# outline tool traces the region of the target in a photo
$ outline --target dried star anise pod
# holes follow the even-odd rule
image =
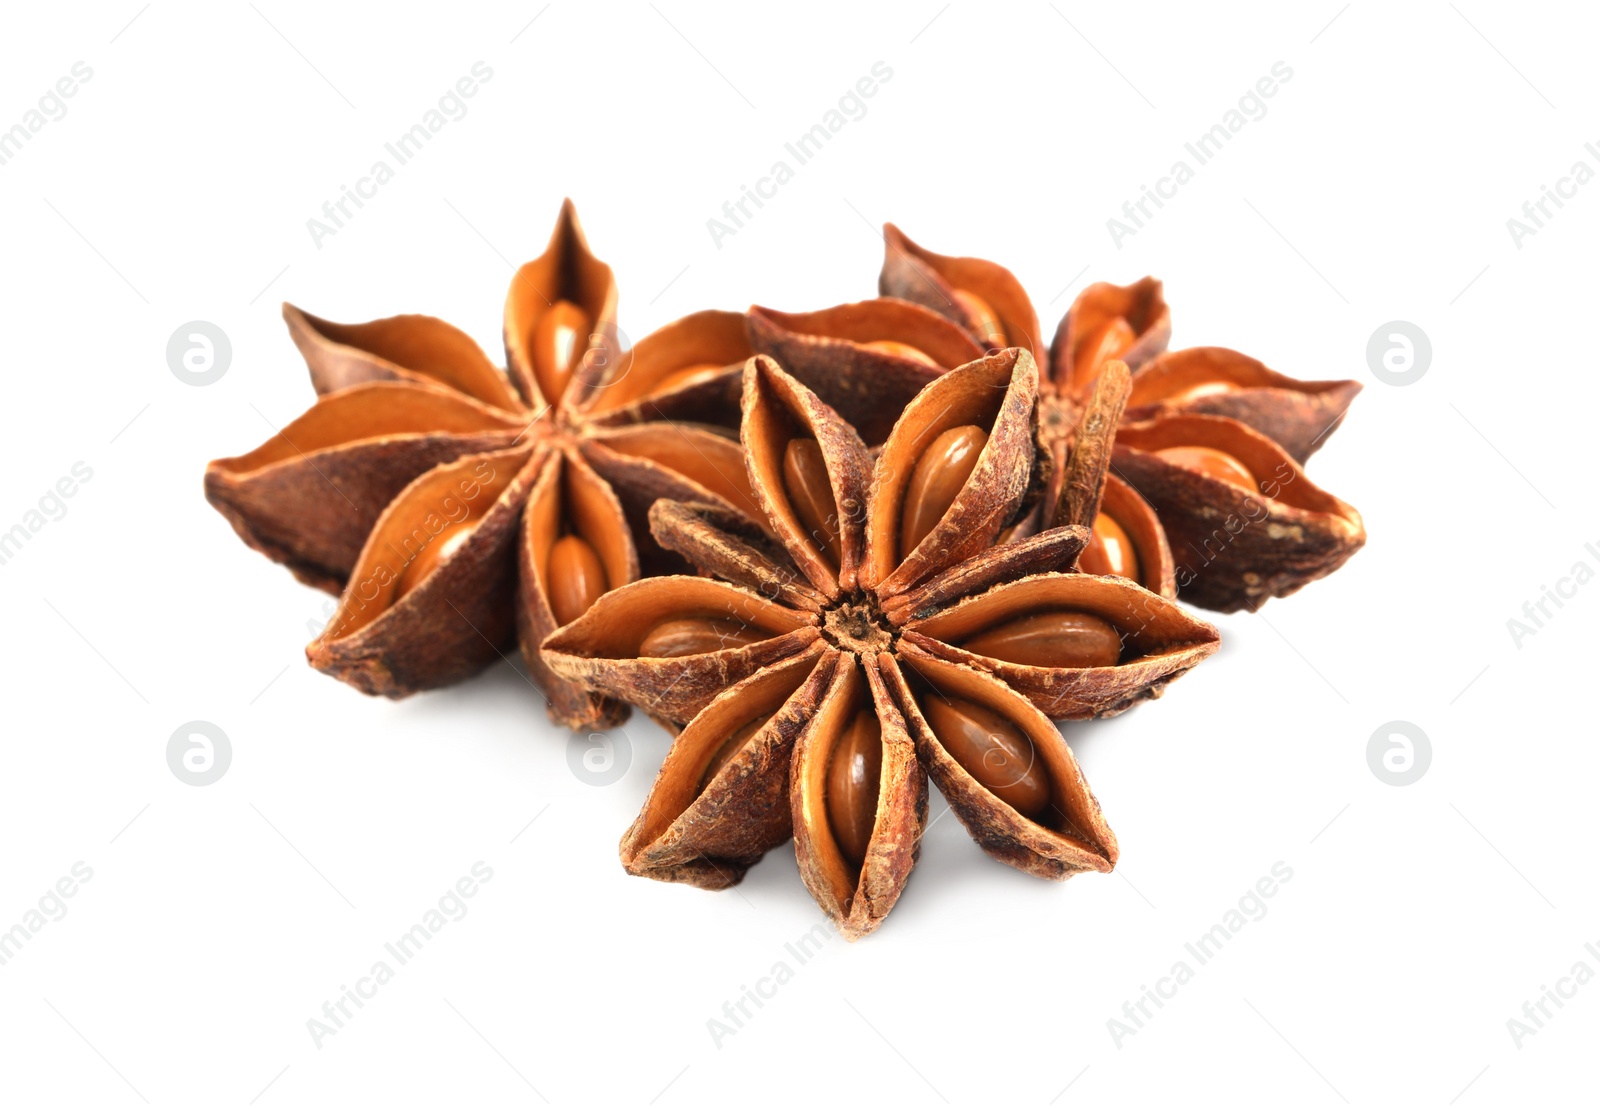
[[[850,939],[872,931],[895,904],[918,854],[930,775],[977,842],[996,859],[1056,880],[1085,870],[1110,871],[1117,844],[1052,717],[1109,715],[1154,692],[1216,650],[1216,630],[1127,579],[1067,572],[1090,534],[1077,522],[997,547],[995,539],[1020,511],[1032,478],[1038,370],[1028,352],[1012,347],[938,376],[907,405],[875,459],[853,427],[773,360],[759,355],[745,364],[741,432],[751,484],[770,527],[742,524],[724,509],[663,500],[650,510],[656,536],[713,577],[654,577],[612,592],[542,645],[551,670],[669,720],[686,720],[620,852],[630,873],[717,889],[733,884],[766,852],[793,835],[802,876],[817,901]],[[1074,460],[1075,485],[1096,486],[1115,421],[1103,421]],[[1071,516],[1098,500],[1097,490],[1066,511]]]
[[[885,227],[886,255],[877,300],[797,316],[752,308],[749,329],[756,350],[776,355],[830,403],[872,409],[873,393],[862,396],[861,365],[932,377],[952,366],[954,342],[909,306],[954,323],[982,348],[1020,346],[1045,365],[1037,425],[1046,483],[1039,500],[1041,513],[1062,505],[1061,482],[1092,389],[1108,359],[1123,361],[1136,373],[1092,539],[1079,567],[1090,573],[1128,576],[1154,592],[1222,611],[1257,608],[1337,569],[1365,542],[1360,513],[1310,481],[1301,466],[1340,421],[1361,385],[1351,381],[1298,382],[1230,349],[1200,348],[1165,353],[1172,325],[1160,282],[1149,277],[1127,286],[1098,283],[1081,292],[1046,345],[1034,309],[1016,276],[992,261],[939,255],[915,244],[891,224]],[[1007,533],[1010,539],[1062,521],[1046,514]],[[882,395],[898,396],[899,380]]]
[[[342,595],[335,617],[306,650],[311,664],[369,693],[397,697],[456,681],[484,667],[516,638],[556,720],[576,728],[619,722],[627,711],[546,670],[535,646],[556,627],[577,617],[602,594],[653,570],[682,570],[684,563],[651,540],[645,513],[660,496],[710,502],[733,512],[756,513],[739,445],[730,432],[662,418],[735,409],[742,364],[750,354],[741,313],[704,312],[666,326],[618,356],[616,291],[611,269],[591,254],[570,201],[564,205],[546,252],[515,273],[503,312],[508,375],[467,334],[436,318],[411,314],[357,324],[330,323],[285,304],[284,316],[320,396],[313,407],[251,453],[209,464],[205,495],[250,546],[281,562],[305,583]]]
[[[960,325],[920,305],[896,298],[883,297],[808,313],[786,313],[754,305],[747,312],[749,338],[756,351],[771,356],[802,384],[819,392],[870,446],[884,441],[902,410],[931,379],[983,356],[985,349]]]

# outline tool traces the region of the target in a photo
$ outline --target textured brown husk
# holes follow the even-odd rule
[[[644,337],[619,359],[614,371],[597,382],[585,404],[584,415],[598,425],[609,426],[663,420],[686,420],[737,427],[743,364],[752,354],[744,313],[709,310],[688,315]],[[673,372],[699,364],[723,365],[725,372],[704,382],[663,391],[655,387]]]
[[[659,718],[698,710],[683,730],[686,752],[657,789],[679,789],[714,736],[749,718],[740,691],[811,650],[838,652],[827,690],[797,735],[790,758],[791,821],[802,879],[841,933],[852,940],[878,927],[899,897],[917,857],[926,817],[926,775],[932,773],[979,842],[996,858],[1030,872],[1057,878],[1082,870],[1110,870],[1116,845],[1061,736],[1023,692],[1075,716],[1111,713],[1153,693],[1215,649],[1215,630],[1128,580],[1053,573],[1075,560],[1089,534],[1083,526],[1053,529],[995,547],[1031,482],[1037,367],[1026,350],[1008,348],[940,376],[908,407],[875,459],[847,423],[771,359],[759,356],[745,364],[741,434],[752,486],[770,528],[723,529],[717,508],[662,502],[649,514],[658,542],[734,585],[691,576],[650,579],[609,594],[582,617],[544,642],[550,667],[605,694],[633,699]],[[903,669],[909,663],[920,682],[999,710],[1030,737],[1049,768],[1055,814],[1042,825],[1023,817],[960,768],[921,719]],[[1015,667],[965,652],[936,634],[941,620],[967,638],[989,622],[1016,616],[1013,597],[1041,598],[1042,612],[1073,605],[1119,618],[1137,650],[1127,666],[1086,669]],[[827,771],[834,749],[857,712],[870,706],[878,719],[883,759],[875,822],[861,867],[848,864],[828,823]],[[769,810],[771,777],[762,779],[763,804],[746,813],[727,796],[734,783],[725,769],[691,806],[738,827],[697,831],[700,846],[721,835],[718,869],[709,871],[684,852],[636,866],[642,835],[624,839],[629,869],[704,885],[724,885],[779,832]],[[940,521],[905,559],[899,558],[899,510],[921,450],[946,427],[979,425],[989,436],[975,466]],[[779,635],[754,645],[672,660],[632,658],[648,630],[667,619],[737,613]],[[838,554],[809,538],[788,501],[781,464],[787,442],[798,437],[816,440],[840,511]],[[747,749],[743,766],[777,771]]]
[[[1116,429],[1122,417],[1131,386],[1127,365],[1119,360],[1107,363],[1083,412],[1073,448],[1055,500],[1050,524],[1092,527],[1100,511],[1102,492],[1110,464]]]
[[[795,657],[766,668],[725,690],[675,739],[638,817],[621,841],[620,854],[625,869],[632,874],[713,889],[734,885],[765,852],[791,838],[790,755],[797,739],[810,726],[838,662],[839,653],[819,642]],[[754,705],[763,710],[774,697],[780,702],[773,716],[718,773],[704,791],[666,820],[667,794],[693,792],[702,776],[706,749],[715,749],[728,733],[747,722]]]
[[[642,580],[606,594],[589,611],[542,643],[544,662],[559,676],[638,706],[651,714],[687,722],[726,687],[807,647],[819,637],[812,617],[788,610],[747,589],[699,577],[669,576]],[[771,638],[750,645],[677,658],[640,658],[636,653],[643,638],[664,619],[707,615],[723,616],[773,632]]]
[[[525,404],[534,411],[562,406],[579,411],[588,398],[584,395],[587,380],[614,367],[619,357],[616,328],[618,290],[610,267],[592,255],[571,200],[565,200],[544,254],[520,267],[514,275],[504,304],[503,333],[508,371]],[[582,306],[591,320],[590,350],[593,354],[570,380],[564,397],[543,397],[539,388],[530,355],[531,337],[544,314],[561,298]]]
[[[525,449],[469,456],[419,476],[384,511],[356,563],[350,583],[328,628],[305,649],[312,667],[330,673],[366,692],[394,698],[460,680],[488,665],[509,642],[514,626],[515,563],[512,554],[519,519],[539,461]],[[514,473],[465,543],[404,597],[386,602],[381,595],[405,568],[406,549],[399,539],[419,528],[419,512],[439,515],[460,484],[482,466]],[[367,612],[368,606],[380,609],[374,617]]]
[[[853,941],[876,929],[896,903],[919,856],[927,812],[927,777],[918,761],[904,719],[882,681],[880,665],[894,666],[892,659],[846,658],[835,674],[834,685],[818,718],[797,743],[790,778],[791,806],[797,861],[802,880],[845,938]],[[828,822],[823,790],[831,748],[824,743],[847,723],[863,692],[869,695],[882,730],[883,756],[876,818],[866,857],[851,882],[848,865],[839,857]]]
[[[209,465],[205,493],[245,541],[314,586],[345,593],[343,614],[354,605],[352,570],[414,486],[452,465],[515,447],[531,459],[516,483],[516,499],[477,524],[478,531],[387,612],[372,620],[374,608],[392,598],[369,598],[360,627],[323,634],[308,650],[313,664],[370,693],[397,697],[459,679],[507,653],[513,624],[530,671],[547,696],[553,718],[577,730],[618,722],[627,709],[550,671],[536,646],[555,629],[542,577],[550,546],[561,533],[579,534],[595,548],[613,588],[635,580],[642,570],[684,570],[683,562],[656,545],[648,527],[648,506],[661,496],[695,501],[729,513],[757,515],[740,448],[726,430],[666,423],[654,417],[656,407],[713,414],[715,397],[740,387],[737,367],[699,385],[655,391],[649,382],[623,385],[633,369],[659,383],[676,368],[742,361],[750,351],[741,313],[700,313],[639,341],[638,364],[618,357],[615,284],[610,269],[590,252],[571,202],[564,204],[546,252],[517,271],[507,297],[503,326],[510,371],[499,370],[468,335],[440,320],[414,314],[356,324],[334,323],[285,304],[284,318],[321,397],[311,409],[254,452]],[[561,397],[541,397],[529,350],[533,332],[555,301],[579,303],[592,319],[587,344]],[[612,387],[628,393],[626,405],[607,403]]]
[[[988,339],[969,310],[954,294],[957,290],[977,295],[994,309],[1004,330],[1005,345],[1021,347],[1038,359],[1045,348],[1037,316],[1019,281],[1005,268],[985,259],[940,255],[916,244],[891,222],[884,225],[885,258],[879,281],[880,294],[918,303],[958,323],[982,346]]]
[[[1175,603],[1150,593],[1127,579],[1079,574],[1039,574],[997,585],[984,593],[969,597],[926,619],[907,623],[902,638],[930,654],[995,673],[1054,720],[1083,719],[1116,715],[1143,699],[1159,696],[1167,684],[1218,650],[1220,639],[1215,627],[1190,616]],[[1123,632],[1126,649],[1136,655],[1111,667],[1073,668],[1024,666],[985,657],[960,648],[960,642],[1019,614],[1051,610],[1083,611],[1103,617]]]
[[[504,377],[473,339],[446,322],[423,315],[404,315],[357,324],[342,324],[317,318],[285,302],[281,311],[292,338],[305,360],[316,392],[323,395],[365,383],[388,381],[443,388],[452,395],[464,395],[501,410],[514,410],[517,397]]]
[[[1223,612],[1259,609],[1269,598],[1286,596],[1337,569],[1366,542],[1364,526],[1357,510],[1313,484],[1298,464],[1273,441],[1233,420],[1211,416],[1173,416],[1123,427],[1114,461],[1119,473],[1155,507],[1173,547],[1180,598]],[[1262,485],[1262,495],[1252,495],[1226,483],[1170,463],[1151,452],[1172,445],[1209,446],[1239,457]]]
[[[1102,282],[1090,285],[1080,293],[1061,320],[1051,346],[1051,377],[1058,390],[1068,391],[1076,387],[1088,387],[1088,382],[1074,382],[1073,375],[1080,346],[1086,336],[1107,320],[1119,316],[1127,319],[1137,338],[1135,343],[1119,357],[1132,370],[1136,370],[1165,349],[1171,337],[1171,318],[1161,282],[1151,276],[1125,286]]]
[[[877,459],[867,517],[869,555],[862,581],[884,599],[904,592],[926,579],[989,548],[1004,525],[1014,518],[1027,490],[1033,466],[1033,408],[1037,396],[1038,372],[1032,357],[1017,347],[970,362],[960,375],[947,375],[930,384],[906,409]],[[900,560],[896,549],[903,498],[912,470],[928,444],[946,430],[971,423],[986,429],[989,438],[959,499],[905,560]]]
[[[460,457],[509,447],[517,435],[515,420],[463,398],[391,383],[359,385],[328,396],[252,453],[211,463],[205,474],[205,496],[250,547],[287,566],[299,580],[332,593],[341,591],[367,537],[386,506],[421,473]],[[454,420],[441,413],[431,420],[419,419],[420,410],[435,411],[435,406],[458,406]]]
[[[1300,382],[1277,373],[1245,355],[1218,347],[1164,353],[1171,338],[1171,316],[1160,281],[1147,277],[1128,285],[1092,283],[1074,299],[1048,348],[1034,347],[1048,371],[1041,382],[1037,426],[1042,487],[1030,493],[1029,511],[1007,527],[1002,540],[1009,542],[1087,514],[1083,505],[1062,507],[1067,515],[1051,515],[1064,496],[1078,497],[1064,487],[1068,463],[1101,368],[1078,376],[1076,365],[1082,346],[1115,316],[1127,319],[1135,338],[1119,357],[1132,371],[1132,394],[1120,422],[1135,425],[1163,416],[1193,414],[1219,416],[1277,442],[1296,462],[1303,463],[1337,427],[1360,385],[1352,381]],[[997,315],[1020,320],[1030,313],[1020,283],[1005,268],[986,260],[939,255],[914,243],[892,224],[885,227],[885,256],[880,289],[931,307],[972,332],[984,330],[957,293],[964,292],[986,299]],[[1168,521],[1168,505],[1152,505],[1120,473],[1111,474],[1102,488],[1108,512],[1123,526],[1139,556],[1141,585],[1167,597],[1176,596],[1184,556],[1175,549],[1209,528]],[[1206,607],[1256,607],[1268,596],[1285,594],[1333,568],[1356,547],[1340,539],[1341,552],[1303,562],[1291,548],[1282,548],[1286,562],[1273,566],[1270,547],[1256,552],[1266,563],[1245,566],[1212,559],[1205,572],[1212,581],[1185,589],[1184,599]],[[1162,394],[1202,381],[1227,381],[1234,390],[1173,404]],[[1214,580],[1236,570],[1236,581]]]
[[[1148,363],[1135,378],[1127,418],[1134,423],[1165,415],[1191,414],[1229,417],[1243,423],[1278,443],[1302,466],[1340,424],[1362,385],[1355,381],[1301,381],[1273,371],[1255,359],[1224,347],[1204,347],[1165,352]],[[1182,403],[1154,400],[1166,391],[1209,381],[1225,382],[1238,387],[1235,391],[1196,398]]]
[[[1001,682],[984,674],[922,655],[913,647],[902,650],[902,662],[933,688],[929,696],[955,694],[994,709],[1025,730],[1049,766],[1055,827],[1039,823],[1024,817],[985,788],[946,752],[917,706],[901,667],[895,667],[891,677],[923,766],[979,846],[999,861],[1040,877],[1061,880],[1083,871],[1111,872],[1119,855],[1116,840],[1064,739],[1047,719]]]
[[[805,313],[787,313],[757,306],[747,312],[750,339],[755,351],[774,357],[784,370],[830,405],[870,445],[884,441],[903,407],[938,373],[981,357],[984,349],[960,326],[920,305],[891,298],[881,298]],[[860,345],[873,340],[893,340],[911,345],[927,354],[941,369],[934,369],[918,361]]]

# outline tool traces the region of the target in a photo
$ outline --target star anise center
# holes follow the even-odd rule
[[[897,635],[882,612],[875,596],[866,592],[858,591],[841,599],[824,611],[822,631],[823,638],[839,649],[864,657],[874,657],[879,653],[893,648]]]

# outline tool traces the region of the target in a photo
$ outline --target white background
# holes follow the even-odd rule
[[[1599,141],[1592,15],[1567,6],[1452,3],[1125,7],[1079,3],[856,5],[452,5],[445,9],[127,2],[10,6],[3,19],[0,126],[15,124],[79,60],[94,76],[0,172],[6,400],[0,531],[18,522],[80,460],[94,475],[0,572],[8,751],[0,788],[0,930],[18,922],[80,860],[94,875],[0,972],[0,1101],[15,1105],[678,1104],[745,1102],[995,1104],[1504,1105],[1591,1099],[1600,984],[1588,983],[1519,1047],[1506,1023],[1581,960],[1600,973],[1593,797],[1600,766],[1591,701],[1600,585],[1589,583],[1519,646],[1506,623],[1581,562],[1600,570],[1592,465],[1597,182],[1587,185],[1519,248],[1505,225]],[[1298,377],[1361,379],[1368,388],[1309,472],[1364,513],[1371,543],[1342,572],[1254,615],[1220,617],[1224,649],[1155,702],[1111,722],[1066,727],[1123,848],[1117,873],[1048,884],[989,861],[951,818],[937,819],[903,899],[881,931],[853,946],[835,938],[802,967],[784,948],[822,920],[782,848],[720,895],[626,877],[615,854],[667,742],[637,719],[611,741],[630,768],[613,786],[586,785],[524,676],[510,667],[399,704],[370,699],[305,667],[302,650],[326,600],[242,545],[200,494],[204,462],[250,449],[309,405],[313,393],[277,312],[282,299],[342,321],[420,310],[454,321],[499,357],[500,309],[512,266],[539,253],[565,194],[621,280],[623,328],[634,337],[700,307],[809,309],[874,294],[885,219],[935,250],[1001,260],[1032,290],[1047,331],[1088,281],[1163,277],[1179,345],[1230,344]],[[469,108],[320,249],[305,224],[480,60],[494,71]],[[1281,60],[1294,76],[1223,152],[1119,250],[1105,224]],[[705,224],[881,60],[894,77],[737,235],[715,246]],[[481,859],[494,873],[455,921],[320,1048],[306,1026]],[[1107,1025],[1280,860],[1294,878],[1136,1034],[1115,1040]],[[234,359],[219,383],[196,389],[167,369],[167,338],[190,319],[224,328]],[[168,771],[167,737],[188,720],[213,721],[232,740],[232,768],[202,789]],[[1368,337],[1397,318],[1427,331],[1434,359],[1422,381],[1399,389],[1368,370]],[[1414,722],[1431,739],[1432,763],[1416,785],[1390,786],[1368,767],[1368,738],[1391,720]],[[795,973],[736,1033],[716,1042],[707,1024],[783,960]]]

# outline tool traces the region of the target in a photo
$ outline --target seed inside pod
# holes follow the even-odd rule
[[[1102,511],[1097,516],[1093,524],[1091,539],[1079,558],[1078,569],[1085,573],[1099,575],[1113,575],[1139,581],[1141,568],[1137,551],[1126,531],[1114,518]]]
[[[1121,633],[1111,622],[1090,613],[1059,611],[1036,613],[1016,618],[986,630],[960,644],[966,651],[1019,665],[1060,668],[1109,667],[1118,664],[1122,649]]]
[[[859,710],[834,750],[829,765],[825,798],[829,827],[842,855],[854,866],[860,867],[865,858],[875,823],[882,762],[881,727],[875,712],[869,708]]]
[[[1079,347],[1077,359],[1074,369],[1074,379],[1081,384],[1089,381],[1097,376],[1103,363],[1108,360],[1118,358],[1132,346],[1137,336],[1125,317],[1115,316],[1089,335]]]
[[[700,363],[681,368],[666,375],[650,389],[651,393],[664,393],[687,387],[710,379],[722,371],[725,367],[710,363]]]
[[[988,438],[983,429],[973,424],[947,429],[933,440],[917,463],[907,487],[902,511],[899,548],[901,559],[906,558],[938,523],[955,500],[975,467]]]
[[[764,630],[729,618],[709,616],[671,619],[658,624],[644,637],[637,655],[644,658],[676,658],[745,646],[762,641],[771,636]]]
[[[1006,346],[1006,334],[997,314],[988,301],[966,290],[956,289],[952,291],[953,298],[976,320],[978,334],[989,348],[1001,348]]]
[[[556,541],[550,552],[545,575],[551,608],[558,623],[563,625],[575,620],[590,608],[607,589],[607,578],[599,556],[588,542],[576,535],[565,535]]]
[[[1165,399],[1170,403],[1179,404],[1211,396],[1236,392],[1239,387],[1230,382],[1220,381],[1203,381],[1172,393]]]
[[[991,709],[963,699],[944,698],[935,693],[921,701],[922,713],[942,746],[970,775],[993,794],[1028,819],[1035,819],[1045,811],[1050,799],[1049,779],[1031,740],[1020,728]]]
[[[770,715],[761,715],[747,722],[732,733],[718,748],[711,757],[702,775],[698,790],[702,792],[717,774],[742,748],[746,741],[770,720]]]
[[[859,344],[870,349],[919,362],[929,367],[937,369],[941,368],[930,356],[915,346],[894,340],[875,340]]]
[[[1173,464],[1233,485],[1249,492],[1257,492],[1255,478],[1248,468],[1234,456],[1218,449],[1207,447],[1181,446],[1157,450],[1154,454]]]
[[[398,600],[415,588],[443,561],[468,539],[478,522],[477,518],[470,518],[446,526],[413,556],[399,575],[395,599]]]
[[[785,449],[783,465],[783,484],[789,500],[814,544],[826,549],[837,566],[841,556],[837,508],[820,445],[813,439],[802,438],[790,440]]]
[[[593,320],[581,307],[567,300],[556,300],[536,324],[531,347],[531,355],[536,381],[547,403],[554,405],[562,398],[577,361],[585,350]]]

